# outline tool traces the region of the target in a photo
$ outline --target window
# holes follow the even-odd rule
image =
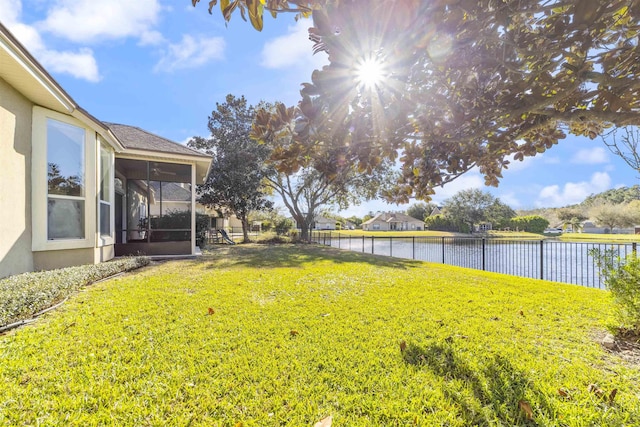
[[[380,224],[373,224],[372,226],[373,230],[380,230]]]
[[[85,129],[49,118],[46,125],[47,145],[47,176],[48,180],[47,217],[47,240],[68,239],[85,239],[85,152],[84,147]]]
[[[100,149],[99,174],[99,203],[98,210],[99,214],[98,229],[99,233],[102,238],[108,238],[112,235],[111,224],[111,210],[112,202],[111,198],[112,190],[112,156],[110,150],[103,144],[101,144]]]

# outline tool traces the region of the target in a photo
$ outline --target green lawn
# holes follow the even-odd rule
[[[594,338],[606,328],[612,312],[607,292],[433,264],[365,255],[309,245],[281,246],[238,245],[221,247],[199,260],[166,262],[91,286],[33,324],[0,337],[0,425],[121,426],[309,426],[331,414],[334,426],[634,426],[640,419],[640,369],[604,351]],[[531,406],[533,420],[521,409]],[[617,389],[614,400],[607,398]]]
[[[603,234],[581,233],[563,233],[560,237],[561,240],[566,241],[574,241],[579,242],[583,241],[602,242],[625,243],[640,242],[640,235],[630,234]]]

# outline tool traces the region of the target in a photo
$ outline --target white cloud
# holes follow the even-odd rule
[[[21,22],[22,4],[20,0],[0,0],[0,11],[2,11],[2,21],[9,29],[12,33],[27,49],[32,54],[38,59],[47,70],[55,72],[69,74],[77,78],[84,79],[93,82],[100,80],[97,63],[91,50],[86,48],[81,48],[78,52],[66,51],[60,51],[47,48],[38,30],[34,27]]]
[[[46,19],[38,24],[38,28],[75,42],[89,43],[106,39],[115,39],[129,37],[143,38],[155,26],[159,19],[159,14],[162,8],[158,0],[58,0],[48,12]]]
[[[310,66],[314,69],[318,69],[329,63],[326,54],[320,53],[313,55],[312,49],[313,45],[308,36],[308,29],[311,25],[310,21],[301,18],[294,26],[290,26],[286,35],[277,37],[265,43],[261,53],[261,65],[266,68],[275,69],[283,69],[293,67],[306,67]]]
[[[605,172],[597,172],[592,175],[590,182],[583,181],[577,183],[567,182],[562,188],[558,185],[545,186],[540,192],[536,202],[536,206],[541,207],[557,207],[580,203],[588,196],[592,194],[601,192],[611,188],[611,177]]]
[[[164,42],[165,40],[163,36],[160,32],[151,30],[153,31],[147,31],[141,34],[138,44],[141,46],[158,45]]]
[[[600,164],[609,162],[608,154],[603,147],[595,147],[590,149],[582,149],[577,152],[573,157],[571,161],[572,163],[581,164]]]
[[[162,56],[158,63],[154,66],[154,71],[159,72],[172,72],[176,70],[194,68],[205,64],[211,61],[222,59],[224,55],[225,43],[224,39],[220,37],[206,38],[200,38],[196,39],[189,35],[183,35],[182,41],[174,44],[169,44],[167,48],[162,52]]]
[[[484,180],[480,173],[473,169],[453,181],[435,189],[436,193],[433,197],[433,201],[440,204],[457,193],[462,190],[470,189],[485,188]]]
[[[509,192],[509,193],[502,194],[498,196],[501,202],[502,202],[514,209],[517,209],[522,207],[522,203],[520,201],[513,192]]]
[[[41,53],[40,58],[45,67],[51,71],[61,73],[69,74],[77,78],[84,79],[92,82],[96,82],[100,80],[100,76],[98,70],[98,66],[91,49],[86,48],[82,48],[77,53],[46,50]]]

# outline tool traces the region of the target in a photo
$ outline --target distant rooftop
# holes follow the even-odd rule
[[[137,127],[107,122],[103,122],[114,134],[126,149],[133,149],[158,152],[173,154],[210,158],[211,156],[160,136],[159,136]]]

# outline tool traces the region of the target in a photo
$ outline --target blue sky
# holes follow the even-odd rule
[[[282,15],[276,21],[266,16],[264,30],[260,33],[254,30],[237,15],[226,27],[219,11],[209,16],[205,0],[193,9],[190,0],[0,0],[0,19],[82,107],[101,120],[137,126],[181,143],[196,135],[207,136],[207,118],[217,102],[223,102],[226,94],[243,95],[254,105],[261,100],[285,102],[290,105],[298,102],[300,83],[310,80],[311,71],[327,61],[323,55],[313,56],[307,34],[310,21],[295,22],[292,15]],[[638,184],[637,173],[608,151],[601,139],[592,140],[570,136],[544,154],[516,163],[506,171],[499,187],[486,189],[514,208],[554,207],[580,202],[590,194],[621,186]],[[434,200],[440,202],[464,188],[484,188],[482,176],[473,171],[437,191]],[[380,201],[372,201],[349,209],[344,214],[361,216],[372,210],[404,210],[406,206],[389,205]]]

